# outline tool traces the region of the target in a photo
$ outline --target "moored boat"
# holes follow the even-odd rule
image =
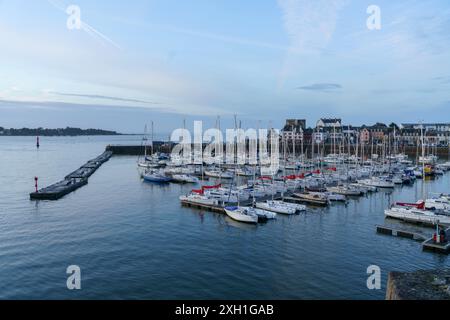
[[[234,206],[236,207],[225,207],[225,211],[228,216],[234,220],[241,222],[248,223],[252,223],[256,224],[258,221],[258,216],[252,211],[251,211],[249,207],[240,207]]]
[[[311,193],[306,192],[302,193],[294,193],[293,196],[303,202],[315,205],[324,206],[325,206],[329,205],[329,201],[327,197],[318,193]]]
[[[257,202],[256,204],[256,208],[281,214],[290,215],[295,214],[298,212],[297,211],[294,207],[286,205],[284,202],[280,201],[276,201],[268,200],[269,201],[261,202]]]

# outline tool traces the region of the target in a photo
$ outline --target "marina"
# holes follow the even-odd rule
[[[293,283],[275,291],[277,297],[313,297],[348,298],[356,296],[377,299],[384,299],[384,293],[368,292],[359,282],[365,284],[364,271],[370,261],[377,261],[383,269],[390,270],[401,267],[405,270],[436,267],[436,260],[430,257],[447,257],[442,249],[438,251],[418,250],[423,248],[408,236],[409,223],[395,220],[397,237],[384,237],[374,232],[375,226],[395,223],[383,215],[384,210],[398,201],[413,203],[427,195],[431,199],[449,190],[449,172],[425,180],[417,178],[413,184],[396,184],[394,188],[375,188],[365,184],[363,180],[373,177],[389,176],[389,163],[372,163],[363,177],[359,178],[354,164],[336,163],[326,167],[313,162],[298,169],[282,171],[276,177],[263,177],[260,173],[244,176],[234,174],[238,169],[222,167],[234,177],[226,179],[202,176],[200,168],[171,164],[171,159],[156,169],[170,177],[179,174],[195,175],[199,181],[194,183],[180,183],[174,180],[166,183],[145,182],[141,174],[148,169],[137,167],[137,155],[114,154],[89,180],[89,184],[55,202],[31,201],[30,212],[49,212],[57,224],[60,219],[68,220],[76,229],[66,232],[65,222],[49,234],[71,247],[70,237],[75,235],[80,247],[71,256],[94,270],[94,279],[102,279],[103,269],[93,265],[82,252],[90,248],[93,241],[109,261],[121,260],[106,247],[120,241],[120,255],[129,258],[136,247],[145,254],[144,262],[152,275],[157,273],[158,262],[173,259],[191,274],[185,281],[185,289],[178,290],[178,297],[204,296],[204,292],[196,291],[198,282],[207,280],[213,285],[206,295],[211,298],[223,298],[240,291],[239,298],[249,298],[255,294],[231,280],[229,271],[221,267],[222,256],[230,257],[253,272],[264,274],[263,270],[281,259],[288,259],[287,272],[275,267],[286,283]],[[31,187],[29,176],[39,175],[49,181],[58,176],[85,176],[83,170],[64,175],[64,170],[103,152],[107,143],[104,137],[94,141],[77,142],[69,153],[62,153],[66,146],[55,139],[54,151],[65,156],[58,158],[44,147],[50,141],[43,141],[32,166],[26,168],[28,180],[23,183],[24,189],[13,194],[22,195]],[[244,223],[234,220],[226,214],[225,208],[247,207],[271,201],[305,206],[294,214],[277,213],[276,218],[256,223]],[[172,297],[172,293],[157,283],[165,276],[147,276],[135,273],[135,266],[131,265],[119,271],[122,277],[152,285],[152,292],[143,289],[142,297]],[[317,206],[293,195],[303,193],[320,194],[331,198],[335,191],[346,193],[346,201],[331,201],[325,206]],[[328,278],[333,267],[352,282],[340,282],[339,278],[333,278],[335,285],[319,291],[310,281],[317,276]],[[252,280],[245,277],[258,292],[274,292],[265,285],[262,276]],[[324,260],[315,254],[320,249],[326,256],[332,256],[337,252],[353,263],[350,267],[339,258],[334,261]],[[206,270],[202,272],[199,263],[206,264],[224,277],[223,281],[213,280]],[[431,238],[432,229],[414,223],[415,233],[424,235],[424,241]],[[95,236],[87,231],[93,227],[108,233],[99,235],[99,240],[90,240]],[[187,262],[182,250],[187,250],[198,262]],[[60,252],[55,252],[55,260],[64,255],[67,245],[63,245]],[[157,244],[158,252],[149,251],[147,243]],[[98,294],[87,288],[79,297]],[[208,263],[203,259],[206,253],[217,260]],[[359,195],[347,192],[354,186],[360,189]],[[68,217],[63,208],[68,206],[74,208]],[[35,235],[36,245],[43,246],[40,236]],[[374,252],[367,251],[367,243],[373,243]],[[349,241],[348,234],[353,234],[359,241]],[[105,230],[99,223],[107,225],[114,233]],[[28,217],[16,214],[15,219],[21,220]],[[54,297],[63,297],[64,293],[55,292]],[[351,256],[343,252],[343,247],[352,252]],[[103,293],[111,291],[99,287],[95,287]],[[218,166],[210,168],[206,166],[202,169],[219,170]],[[446,265],[449,261],[443,258],[439,264]],[[114,288],[112,292],[119,295],[120,288]],[[300,283],[304,287],[296,294],[291,293],[299,289]],[[102,258],[97,264],[108,265]],[[95,208],[99,202],[103,204],[103,208]],[[20,153],[10,153],[20,159]],[[360,161],[360,171],[366,172]],[[239,268],[232,267],[234,275]],[[194,201],[182,197],[189,195]],[[138,286],[132,286],[133,290],[140,290]],[[201,194],[202,186],[208,187]],[[37,250],[33,244],[29,250]],[[7,157],[4,161],[15,161]],[[244,245],[249,249],[238,249]],[[391,168],[398,166],[391,162]],[[312,262],[304,262],[305,257]],[[226,201],[232,199],[239,202]]]

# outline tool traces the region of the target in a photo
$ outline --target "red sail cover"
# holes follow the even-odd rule
[[[203,185],[202,190],[214,189],[217,189],[223,186],[220,184],[217,185],[211,186],[204,186]]]
[[[331,168],[326,169],[330,171],[335,171],[336,173],[337,169],[338,168],[333,167]]]
[[[198,189],[200,190],[193,189],[195,190],[191,190],[193,191],[191,192],[202,195],[204,193],[203,190],[204,189]]]
[[[410,207],[416,207],[417,209],[421,209],[421,210],[425,209],[425,202],[417,203],[404,203],[398,202],[395,204],[399,206]]]

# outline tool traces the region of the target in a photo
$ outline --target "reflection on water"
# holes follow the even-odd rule
[[[293,216],[278,216],[277,220],[255,226],[238,223],[223,215],[181,207],[178,196],[189,192],[194,186],[177,184],[155,185],[142,182],[136,168],[136,157],[115,157],[101,167],[90,179],[88,185],[56,202],[30,202],[27,195],[34,187],[33,177],[38,175],[41,186],[57,181],[71,171],[102,152],[106,144],[135,139],[124,143],[140,143],[139,138],[121,137],[41,138],[41,149],[36,152],[34,138],[1,138],[0,142],[0,193],[0,298],[171,299],[356,299],[384,299],[387,273],[392,270],[405,271],[449,266],[449,257],[421,251],[420,243],[405,239],[376,235],[375,225],[385,223],[383,210],[394,201],[411,202],[421,198],[424,192],[450,192],[450,173],[433,181],[420,182],[389,192],[380,192],[351,200],[346,204],[334,204],[329,208],[309,208],[307,212]],[[82,291],[73,292],[66,289],[66,267],[73,264],[80,265],[82,272]],[[366,268],[374,263],[382,269],[383,290],[371,291],[366,288]],[[428,235],[433,230],[423,229]]]

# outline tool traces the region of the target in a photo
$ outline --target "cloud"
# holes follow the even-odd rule
[[[432,80],[439,82],[441,84],[450,84],[450,76],[440,76],[432,78]]]
[[[164,32],[168,32],[185,35],[187,36],[200,38],[227,43],[238,45],[258,47],[263,48],[276,50],[285,51],[289,50],[289,47],[284,45],[264,41],[260,41],[248,38],[233,36],[206,31],[179,27],[175,25],[163,24],[159,24],[151,22],[124,19],[120,17],[116,17],[118,18],[113,18],[114,21],[136,27],[147,29],[152,29],[157,28],[163,30]]]
[[[93,94],[83,94],[69,93],[65,93],[49,91],[48,94],[52,94],[61,96],[76,97],[95,99],[99,99],[116,101],[125,102],[137,103],[148,104],[160,104],[162,103],[143,100],[135,99],[124,98],[109,96]]]
[[[334,34],[339,11],[347,2],[347,0],[277,0],[282,12],[282,17],[284,26],[290,41],[289,49],[285,59],[284,64],[280,73],[279,84],[279,88],[283,85],[289,73],[294,69],[292,55],[295,54],[317,54],[323,52]]]
[[[317,83],[309,85],[296,88],[302,90],[317,91],[328,92],[342,89],[343,88],[340,84],[332,83]]]
[[[224,110],[221,108],[208,105],[190,104],[186,104],[180,105],[176,104],[170,105],[166,105],[159,107],[154,107],[144,106],[136,104],[132,105],[101,104],[69,102],[67,101],[54,101],[33,99],[33,97],[27,97],[23,99],[8,99],[0,97],[0,108],[4,109],[20,107],[24,109],[35,109],[39,108],[44,109],[51,109],[55,111],[63,111],[68,108],[75,109],[81,109],[86,108],[102,110],[135,110],[150,111],[167,114],[173,114],[184,115],[188,114],[192,116],[202,116],[231,115],[236,113],[229,110]]]
[[[324,48],[328,43],[334,33],[339,10],[348,2],[345,0],[317,0],[313,1],[307,0],[277,0],[283,12],[283,19],[284,27],[290,39],[290,50],[302,52]]]

